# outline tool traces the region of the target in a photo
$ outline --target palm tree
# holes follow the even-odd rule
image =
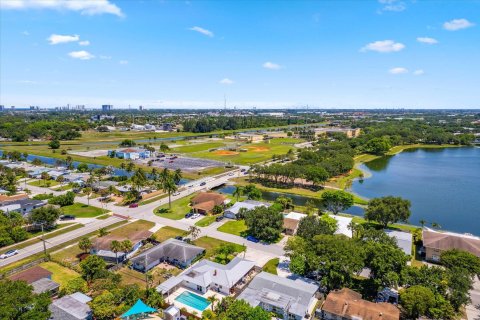
[[[124,170],[125,170],[126,166],[127,165],[123,162],[120,164],[120,168]]]
[[[437,223],[436,222],[432,222],[431,224],[432,228],[439,229],[442,227]]]
[[[124,253],[125,251],[125,255],[127,255],[133,249],[133,245],[131,241],[127,239],[121,242],[121,246]]]
[[[83,191],[87,196],[87,203],[89,206],[89,202],[92,191],[92,188],[90,187],[85,187],[83,190]]]
[[[177,186],[171,177],[168,177],[166,181],[162,184],[163,191],[168,193],[169,201],[169,209],[171,209],[171,194],[177,191]]]
[[[239,201],[239,197],[243,195],[245,190],[245,188],[241,186],[237,186],[235,190],[232,195],[236,197],[236,201],[238,202]]]
[[[422,219],[418,222],[420,223],[422,228],[424,228],[424,227],[427,222],[426,220]]]
[[[91,240],[87,237],[82,237],[84,238],[81,238],[78,244],[78,247],[86,253],[91,249],[92,245],[92,244]]]
[[[132,162],[128,162],[128,164],[126,166],[126,170],[128,173],[132,172],[135,168],[135,164]]]
[[[173,179],[176,185],[177,183],[177,186],[182,178],[182,173],[181,169],[176,169],[173,174]]]
[[[194,240],[199,236],[199,235],[201,231],[201,230],[196,226],[193,225],[189,227],[188,232],[191,236],[193,241]]]
[[[110,245],[110,247],[111,251],[115,253],[116,258],[116,262],[118,265],[118,252],[122,251],[122,245],[119,241],[115,240],[113,240]]]
[[[164,168],[161,172],[159,177],[159,181],[163,184],[166,182],[170,175],[170,173],[168,169],[166,168]]]
[[[211,296],[207,298],[208,300],[208,302],[209,300],[211,304],[211,308],[212,312],[214,310],[214,306],[215,302],[216,302],[220,299],[217,299],[216,295],[212,295],[214,296]]]

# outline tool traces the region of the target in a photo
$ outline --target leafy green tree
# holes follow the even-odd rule
[[[473,282],[467,269],[459,268],[455,267],[447,271],[448,277],[448,298],[453,307],[457,311],[459,311],[461,307],[471,302],[469,291],[473,288]]]
[[[39,158],[35,158],[32,160],[32,164],[36,166],[41,166],[43,163]]]
[[[369,201],[367,209],[365,213],[365,218],[370,221],[375,221],[381,224],[385,229],[389,224],[399,222],[407,222],[407,221],[411,214],[410,209],[411,204],[409,200],[402,199],[401,197],[386,196],[381,198],[375,198]]]
[[[136,146],[136,145],[135,141],[134,141],[130,139],[125,139],[121,141],[119,145],[121,147],[131,147]]]
[[[49,204],[58,205],[61,207],[72,205],[74,202],[75,197],[75,193],[71,191],[68,191],[67,193],[50,198],[48,201]]]
[[[366,267],[370,268],[372,277],[378,286],[387,286],[396,287],[400,280],[399,276],[402,270],[406,265],[408,258],[401,249],[396,246],[374,242],[368,242],[365,247],[366,253],[366,260],[365,258]]]
[[[158,309],[162,307],[164,302],[163,296],[154,288],[149,288],[149,289],[145,291],[145,300],[146,304],[150,306]]]
[[[353,195],[344,191],[339,190],[335,190],[331,191],[329,190],[322,193],[321,198],[322,203],[325,208],[329,211],[335,214],[342,210],[345,210],[349,208],[353,205],[354,201]]]
[[[38,295],[33,293],[33,287],[25,282],[23,281],[13,281],[7,279],[3,280],[0,280],[0,319],[11,320],[29,320],[33,319],[38,320],[45,320],[49,319],[51,314],[48,308],[50,301],[48,294],[42,294]]]
[[[457,268],[464,269],[472,278],[476,275],[480,275],[480,258],[474,255],[469,252],[464,251],[455,249],[451,250],[441,252],[440,260],[442,265],[449,269]]]
[[[46,229],[50,228],[54,226],[57,220],[63,213],[62,210],[49,205],[34,209],[30,214],[28,218],[29,221],[34,224],[43,224]]]
[[[163,141],[160,145],[159,150],[160,148],[160,151],[164,153],[170,150],[170,149]]]
[[[51,140],[48,145],[51,149],[55,150],[60,148],[60,141],[56,139],[52,140]]]
[[[90,255],[84,260],[80,264],[81,274],[83,279],[90,283],[94,280],[97,279],[106,277],[108,275],[108,271],[106,269],[106,264],[104,260],[98,256],[94,255]]]
[[[288,240],[286,250],[292,261],[295,261],[292,270],[292,264],[290,267],[292,272],[304,275],[311,272],[315,272],[323,285],[329,290],[341,288],[350,285],[354,274],[362,270],[364,266],[365,254],[363,246],[357,241],[348,238],[342,235],[319,235],[308,241],[300,237],[293,237]]]
[[[260,190],[254,185],[247,185],[244,190],[244,194],[248,196],[246,197],[250,200],[261,200],[262,198],[262,194]]]
[[[268,242],[274,242],[279,238],[281,233],[283,229],[283,214],[277,210],[273,208],[260,206],[252,210],[247,211],[245,215],[245,223],[248,228],[248,234],[249,234],[261,240]]]
[[[120,315],[124,308],[117,305],[117,300],[114,294],[109,291],[104,291],[99,295],[94,298],[90,303],[91,308],[95,319],[102,320],[108,320],[113,319]]]
[[[401,291],[400,294],[400,299],[403,310],[408,319],[416,319],[422,316],[427,316],[430,308],[434,307],[436,303],[434,294],[431,290],[425,287],[416,285],[418,286],[413,286]]]
[[[258,320],[271,320],[271,315],[260,307],[259,306],[255,307],[251,307],[246,301],[242,300],[235,300],[228,308],[225,313],[224,317],[221,319],[228,320],[237,320],[241,319]]]
[[[82,277],[78,277],[70,280],[64,285],[61,287],[60,294],[61,296],[66,295],[68,295],[76,292],[80,292],[84,293],[88,292],[88,288],[87,283]]]
[[[78,163],[77,170],[80,172],[87,172],[89,169],[87,164],[85,163],[80,163],[79,165]]]
[[[275,199],[275,203],[277,203],[281,205],[283,210],[287,210],[288,209],[293,208],[293,202],[292,198],[284,196],[280,196]]]
[[[374,138],[368,141],[365,146],[365,150],[370,153],[377,155],[383,155],[390,150],[392,146],[389,138],[387,137],[383,137],[379,138]]]
[[[215,205],[212,210],[212,213],[216,215],[221,214],[223,211],[223,207],[219,205]]]
[[[299,223],[296,235],[305,239],[306,240],[312,240],[317,235],[324,234],[328,234],[333,235],[338,228],[338,224],[335,219],[327,215],[323,215],[319,217],[315,215],[311,215],[301,219]]]
[[[91,241],[88,237],[82,237],[79,241],[78,246],[82,251],[86,253],[89,252],[93,245]]]

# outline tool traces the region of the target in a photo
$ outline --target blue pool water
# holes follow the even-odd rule
[[[185,291],[176,298],[174,299],[177,301],[200,311],[204,311],[210,304],[210,302],[206,299],[200,296],[190,292],[186,291]]]

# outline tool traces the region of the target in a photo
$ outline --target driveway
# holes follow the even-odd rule
[[[470,320],[480,320],[480,281],[477,276],[474,282],[473,288],[470,292],[470,296],[472,301],[471,304],[467,305],[466,307],[467,319]]]

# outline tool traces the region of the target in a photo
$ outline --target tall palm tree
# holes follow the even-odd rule
[[[422,228],[424,227],[427,222],[426,220],[422,219],[418,222],[420,223]]]
[[[161,172],[159,178],[160,183],[164,184],[168,179],[170,177],[170,173],[168,169],[166,168],[164,168]]]
[[[214,310],[214,306],[215,302],[216,302],[220,299],[217,299],[216,295],[212,295],[214,296],[211,296],[207,298],[208,300],[208,302],[209,300],[211,304],[211,308],[212,312]]]
[[[50,177],[48,173],[46,172],[42,172],[41,174],[41,178],[43,181],[43,186],[47,185],[46,184],[46,180],[50,179]]]
[[[177,186],[182,178],[182,173],[181,169],[176,169],[173,174],[173,179],[176,185],[177,183]]]
[[[128,162],[128,164],[126,166],[126,170],[128,173],[132,172],[135,168],[135,164],[132,162]]]
[[[127,239],[121,242],[121,246],[124,253],[127,254],[133,249],[133,245],[131,241]]]
[[[118,263],[118,252],[122,251],[122,245],[119,241],[115,240],[113,240],[110,245],[110,247],[111,251],[115,253],[116,261],[117,265]]]
[[[89,202],[92,191],[92,188],[90,187],[85,187],[83,190],[83,191],[87,196],[87,205],[89,205]]]
[[[171,209],[171,194],[177,191],[178,190],[177,186],[174,181],[172,177],[168,177],[164,183],[162,185],[163,191],[168,193],[169,201],[169,209]]]
[[[236,197],[237,202],[239,201],[239,197],[243,195],[245,190],[245,188],[241,186],[237,186],[232,195]]]

